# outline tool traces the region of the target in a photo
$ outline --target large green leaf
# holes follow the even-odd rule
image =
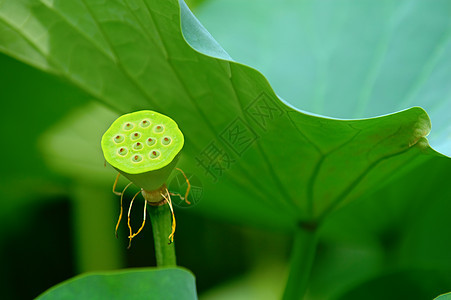
[[[78,276],[62,283],[52,288],[40,295],[37,299],[139,299],[197,299],[194,276],[189,272],[180,268],[168,268],[166,269],[141,269],[89,274]]]
[[[186,147],[180,164],[185,171],[196,172],[203,182],[205,197],[195,209],[224,217],[267,226],[289,228],[302,221],[320,220],[336,208],[380,187],[395,174],[405,174],[418,165],[436,159],[439,155],[430,148],[425,137],[430,131],[430,121],[423,109],[417,107],[381,117],[361,120],[340,120],[316,116],[301,112],[278,98],[262,75],[253,69],[227,60],[228,56],[194,18],[182,1],[180,6],[176,1],[101,1],[21,0],[2,0],[0,6],[0,50],[21,60],[64,78],[121,113],[144,108],[156,110],[172,117],[178,122],[186,138]],[[196,49],[210,55],[201,54],[189,46],[182,36],[181,25],[185,36]]]
[[[206,27],[234,59],[257,68],[263,72],[279,95],[300,109],[315,113],[338,118],[361,118],[386,114],[414,106],[422,106],[432,119],[433,129],[428,138],[434,149],[451,156],[451,124],[450,120],[451,96],[451,21],[449,17],[451,2],[444,0],[433,1],[387,0],[382,1],[362,0],[357,5],[354,1],[268,0],[210,0],[198,8],[196,14]]]
[[[451,299],[451,293],[445,293],[447,294],[443,294],[433,299],[436,300],[447,300]]]

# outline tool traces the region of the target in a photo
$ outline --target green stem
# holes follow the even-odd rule
[[[168,244],[169,242],[168,236],[170,235],[171,231],[172,217],[171,212],[169,206],[167,204],[160,206],[148,206],[148,209],[152,225],[153,234],[157,266],[159,267],[166,266],[176,266],[176,261],[174,243]]]
[[[296,230],[294,237],[294,241],[292,249],[290,264],[290,271],[286,285],[283,297],[284,300],[298,300],[303,298],[306,292],[315,255],[317,242],[316,227],[314,226],[301,226]]]

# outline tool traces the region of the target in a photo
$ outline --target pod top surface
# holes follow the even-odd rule
[[[107,162],[114,167],[124,172],[131,174],[138,174],[160,169],[169,164],[177,155],[183,147],[184,143],[184,138],[176,122],[170,118],[166,116],[156,112],[148,110],[144,110],[123,115],[114,121],[104,134],[101,143],[103,153]]]

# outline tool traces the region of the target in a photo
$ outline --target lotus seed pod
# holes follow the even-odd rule
[[[184,143],[184,138],[176,122],[170,118],[166,116],[156,112],[148,110],[144,110],[124,115],[115,120],[102,137],[101,145],[106,161],[123,175],[139,187],[147,191],[152,191],[161,187],[167,180],[171,172],[175,166]]]

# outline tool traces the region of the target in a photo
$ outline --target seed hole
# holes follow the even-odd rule
[[[159,157],[160,156],[160,152],[158,150],[154,150],[150,152],[149,156],[151,159],[155,159]]]
[[[150,120],[146,119],[142,120],[140,123],[140,127],[145,128],[149,127],[151,123],[150,124]]]
[[[130,130],[134,128],[134,127],[133,123],[128,122],[124,124],[123,129],[126,130]]]
[[[133,155],[131,159],[133,161],[131,162],[137,163],[142,161],[143,159],[144,158],[140,155],[138,154],[134,154],[136,155]]]
[[[162,133],[164,130],[164,126],[162,125],[156,125],[153,129],[155,133]]]
[[[156,144],[156,139],[151,137],[150,137],[146,140],[146,142],[148,146],[152,146]]]
[[[142,143],[138,142],[133,145],[133,149],[139,151],[137,150],[142,150],[143,148],[143,147]]]
[[[141,137],[141,133],[137,132],[135,132],[130,135],[131,140],[136,140],[140,138]]]
[[[125,139],[125,137],[123,135],[119,134],[113,137],[114,142],[118,144],[119,143],[123,142]]]
[[[166,136],[167,137],[163,137],[161,141],[162,144],[166,146],[172,143],[170,142],[172,141],[171,138]]]
[[[118,149],[118,154],[122,156],[126,156],[128,152],[128,149],[124,147],[122,147]]]

